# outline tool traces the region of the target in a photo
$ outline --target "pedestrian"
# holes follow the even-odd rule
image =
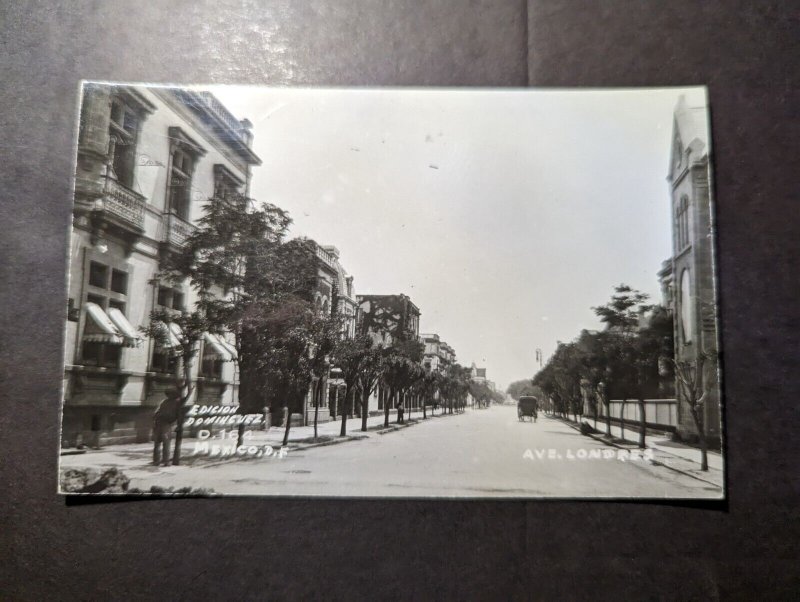
[[[404,424],[404,405],[402,400],[398,401],[397,405],[398,419],[398,423],[402,424],[403,422]]]
[[[177,422],[179,409],[181,401],[180,391],[176,388],[171,388],[166,393],[166,397],[160,404],[153,417],[153,437],[154,441],[153,460],[152,464],[157,466],[163,463],[164,466],[168,466],[170,461],[170,443],[171,439],[172,425]]]

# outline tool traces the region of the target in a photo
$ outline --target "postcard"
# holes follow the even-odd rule
[[[706,88],[591,89],[293,88],[158,85],[86,81],[76,104],[74,197],[70,242],[58,492],[85,495],[240,495],[372,498],[583,499],[724,499],[724,483],[709,105]]]

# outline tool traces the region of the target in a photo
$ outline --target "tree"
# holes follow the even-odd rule
[[[710,383],[714,381],[706,374],[706,370],[712,366],[714,357],[707,353],[700,353],[695,360],[673,361],[679,392],[679,398],[686,402],[698,433],[701,449],[701,471],[708,471],[708,449],[705,420],[705,406],[710,390]]]
[[[421,359],[425,346],[417,340],[411,339],[407,340],[396,340],[387,348],[383,358],[382,381],[390,391],[389,399],[393,402],[397,401],[398,406],[405,402],[405,394],[418,378],[420,368],[418,363]],[[384,403],[384,423],[386,429],[389,425],[389,403]],[[401,421],[401,413],[398,412],[397,421]]]
[[[518,400],[520,396],[531,396],[542,397],[544,393],[541,388],[533,384],[532,379],[525,379],[521,380],[515,381],[508,385],[506,392],[509,396],[517,400]]]
[[[384,357],[382,347],[372,345],[372,340],[369,336],[364,336],[369,344],[366,348],[362,364],[357,379],[357,385],[361,395],[361,417],[362,423],[361,428],[362,432],[366,432],[369,410],[369,400],[370,396],[376,389],[383,372],[383,361]]]
[[[640,447],[645,447],[646,423],[645,407],[643,391],[644,379],[643,365],[646,361],[637,336],[640,324],[646,313],[652,310],[654,306],[645,303],[649,296],[621,283],[615,287],[611,300],[605,305],[591,308],[607,327],[606,333],[618,336],[607,349],[614,352],[608,359],[614,374],[614,385],[618,387],[622,393],[622,404],[620,422],[624,439],[624,413],[626,400],[633,396],[638,400],[640,424],[639,443]]]
[[[154,337],[168,337],[161,324],[173,323],[179,326],[183,334],[179,346],[180,363],[183,367],[181,417],[185,414],[193,392],[191,370],[200,340],[206,332],[221,334],[231,332],[234,336],[240,371],[240,383],[245,386],[252,355],[243,347],[242,326],[245,316],[257,313],[257,290],[252,281],[256,274],[248,268],[253,257],[269,258],[284,235],[291,221],[287,213],[274,205],[264,203],[257,209],[253,200],[240,195],[208,198],[196,227],[180,249],[169,249],[162,255],[159,274],[155,278],[157,283],[180,285],[188,282],[197,294],[197,301],[190,312],[152,312],[150,324],[142,329]],[[180,464],[183,419],[177,425],[173,464]]]
[[[369,394],[380,373],[379,366],[375,360],[377,352],[370,337],[363,334],[358,334],[352,338],[342,338],[336,342],[331,357],[333,365],[341,371],[341,377],[345,385],[345,399],[343,403],[340,435],[345,437],[347,416],[350,408],[349,404],[355,400],[356,393],[360,389],[362,396],[362,430],[366,432],[366,422]],[[370,380],[361,382],[361,388],[358,381],[368,376]]]
[[[181,460],[181,451],[184,423],[189,401],[193,395],[194,389],[192,378],[192,371],[195,359],[199,349],[199,342],[204,337],[204,333],[214,329],[215,324],[208,320],[204,312],[196,310],[189,312],[162,310],[156,310],[150,313],[150,323],[140,329],[144,334],[152,338],[162,347],[170,348],[178,360],[174,377],[174,387],[181,392],[175,434],[176,434],[172,460],[172,465],[179,465]]]
[[[426,369],[416,384],[416,392],[422,401],[423,419],[427,419],[427,413],[426,409],[429,401],[433,409],[435,406],[435,396],[441,380],[440,374],[434,370]]]
[[[308,239],[296,238],[279,244],[274,250],[271,258],[255,258],[252,269],[264,270],[257,278],[260,285],[261,301],[252,323],[248,323],[248,338],[256,351],[255,355],[258,385],[253,387],[257,397],[268,399],[273,410],[280,408],[286,416],[284,445],[288,444],[292,411],[300,408],[315,378],[320,381],[341,325],[335,315],[322,313],[313,301],[313,292],[318,281],[317,244]]]

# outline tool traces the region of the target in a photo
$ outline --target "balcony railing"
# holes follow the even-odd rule
[[[145,197],[131,190],[110,177],[106,177],[105,190],[102,202],[102,209],[112,215],[132,225],[138,229],[144,229],[144,220],[146,200]]]
[[[165,230],[165,241],[177,247],[183,247],[187,239],[196,229],[193,225],[173,213],[168,213],[163,215]]]
[[[330,267],[335,270],[336,268],[336,259],[333,254],[318,245],[316,248],[317,253],[317,257]]]
[[[212,113],[229,128],[229,130],[239,138],[246,142],[246,140],[242,135],[242,126],[240,121],[234,117],[220,101],[212,94],[208,92],[199,92],[198,95],[208,111]]]

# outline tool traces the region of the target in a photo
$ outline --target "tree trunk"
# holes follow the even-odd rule
[[[389,428],[389,411],[390,405],[393,405],[394,401],[394,392],[395,391],[391,390],[388,396],[384,396],[384,428]]]
[[[361,430],[362,432],[366,432],[368,427],[368,415],[369,397],[370,393],[368,389],[365,388],[362,392],[361,415],[361,423],[362,421]]]
[[[318,437],[318,423],[319,405],[319,401],[321,386],[321,379],[317,379],[319,380],[312,386],[312,393],[314,401],[314,418],[313,423],[314,437],[315,441]]]
[[[244,443],[244,439],[245,427],[244,422],[242,422],[238,425],[237,434],[237,448],[243,445]]]
[[[643,397],[638,400],[640,415],[640,425],[639,444],[639,448],[644,449],[646,446],[646,408]]]
[[[697,429],[700,444],[701,454],[701,471],[708,471],[708,451],[707,440],[703,421],[698,411],[692,409],[691,413]]]
[[[340,436],[346,436],[346,424],[349,411],[350,407],[349,403],[352,398],[353,394],[353,386],[348,383],[346,387],[346,391],[342,408],[342,419],[340,431]]]
[[[182,399],[179,407],[175,432],[175,442],[172,460],[173,465],[180,465],[182,440],[183,436],[183,426],[185,415],[186,405],[192,394],[191,380],[191,362],[184,360],[184,383],[186,383],[186,396]],[[176,377],[178,373],[176,370]]]
[[[621,432],[620,439],[624,441],[625,439],[625,429],[624,431],[625,426],[624,415],[626,403],[627,399],[623,399],[621,404],[620,417],[620,426]]]
[[[427,409],[426,411],[427,405],[427,395],[423,395],[425,396],[422,396],[422,403],[423,419],[427,419]]]
[[[290,430],[291,422],[291,411],[289,406],[285,406],[285,431],[283,441],[283,447],[288,445]]]
[[[611,425],[610,406],[610,402],[606,403],[604,401],[606,424],[606,433],[609,438],[612,438],[611,431]]]

